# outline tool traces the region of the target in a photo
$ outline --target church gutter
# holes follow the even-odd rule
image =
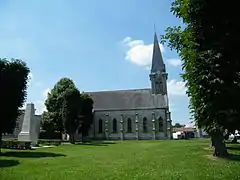
[[[165,110],[167,108],[165,107],[157,108],[153,107],[149,108],[144,107],[142,108],[134,108],[120,109],[122,108],[118,109],[94,109],[95,112],[106,111],[133,111],[136,110],[134,111],[139,110],[157,110],[161,109]]]

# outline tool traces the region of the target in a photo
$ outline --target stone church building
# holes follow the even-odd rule
[[[167,74],[156,33],[154,35],[154,40],[152,62],[151,70],[149,76],[151,83],[151,88],[107,91],[91,92],[85,92],[92,97],[94,104],[94,122],[90,131],[89,136],[90,138],[99,139],[125,140],[152,139],[169,139],[172,137],[171,122],[171,118],[169,110],[167,83],[168,74]],[[78,135],[79,139],[80,135]]]

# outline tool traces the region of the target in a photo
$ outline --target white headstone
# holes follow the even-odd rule
[[[25,141],[31,141],[33,146],[35,146],[37,143],[40,130],[40,118],[35,117],[35,113],[34,104],[30,103],[32,104],[27,104],[24,116],[23,123],[21,131],[18,136],[18,140]]]

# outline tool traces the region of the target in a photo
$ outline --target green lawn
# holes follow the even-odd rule
[[[171,141],[122,141],[99,143],[94,143],[90,145],[64,145],[54,148],[47,148],[29,151],[25,151],[3,150],[4,154],[0,158],[0,179],[5,180],[84,180],[133,180],[137,179],[142,180],[179,180],[206,180],[216,179],[227,180],[240,179],[240,160],[217,159],[206,157],[212,152],[203,148],[209,146],[209,142],[200,140],[173,140]],[[229,151],[233,153],[240,153],[240,145],[234,145]]]

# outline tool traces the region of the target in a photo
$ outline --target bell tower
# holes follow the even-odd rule
[[[167,93],[167,81],[168,75],[166,72],[165,64],[164,64],[160,48],[156,32],[155,31],[154,38],[153,50],[152,61],[152,65],[150,75],[152,94],[159,94],[166,95]]]

